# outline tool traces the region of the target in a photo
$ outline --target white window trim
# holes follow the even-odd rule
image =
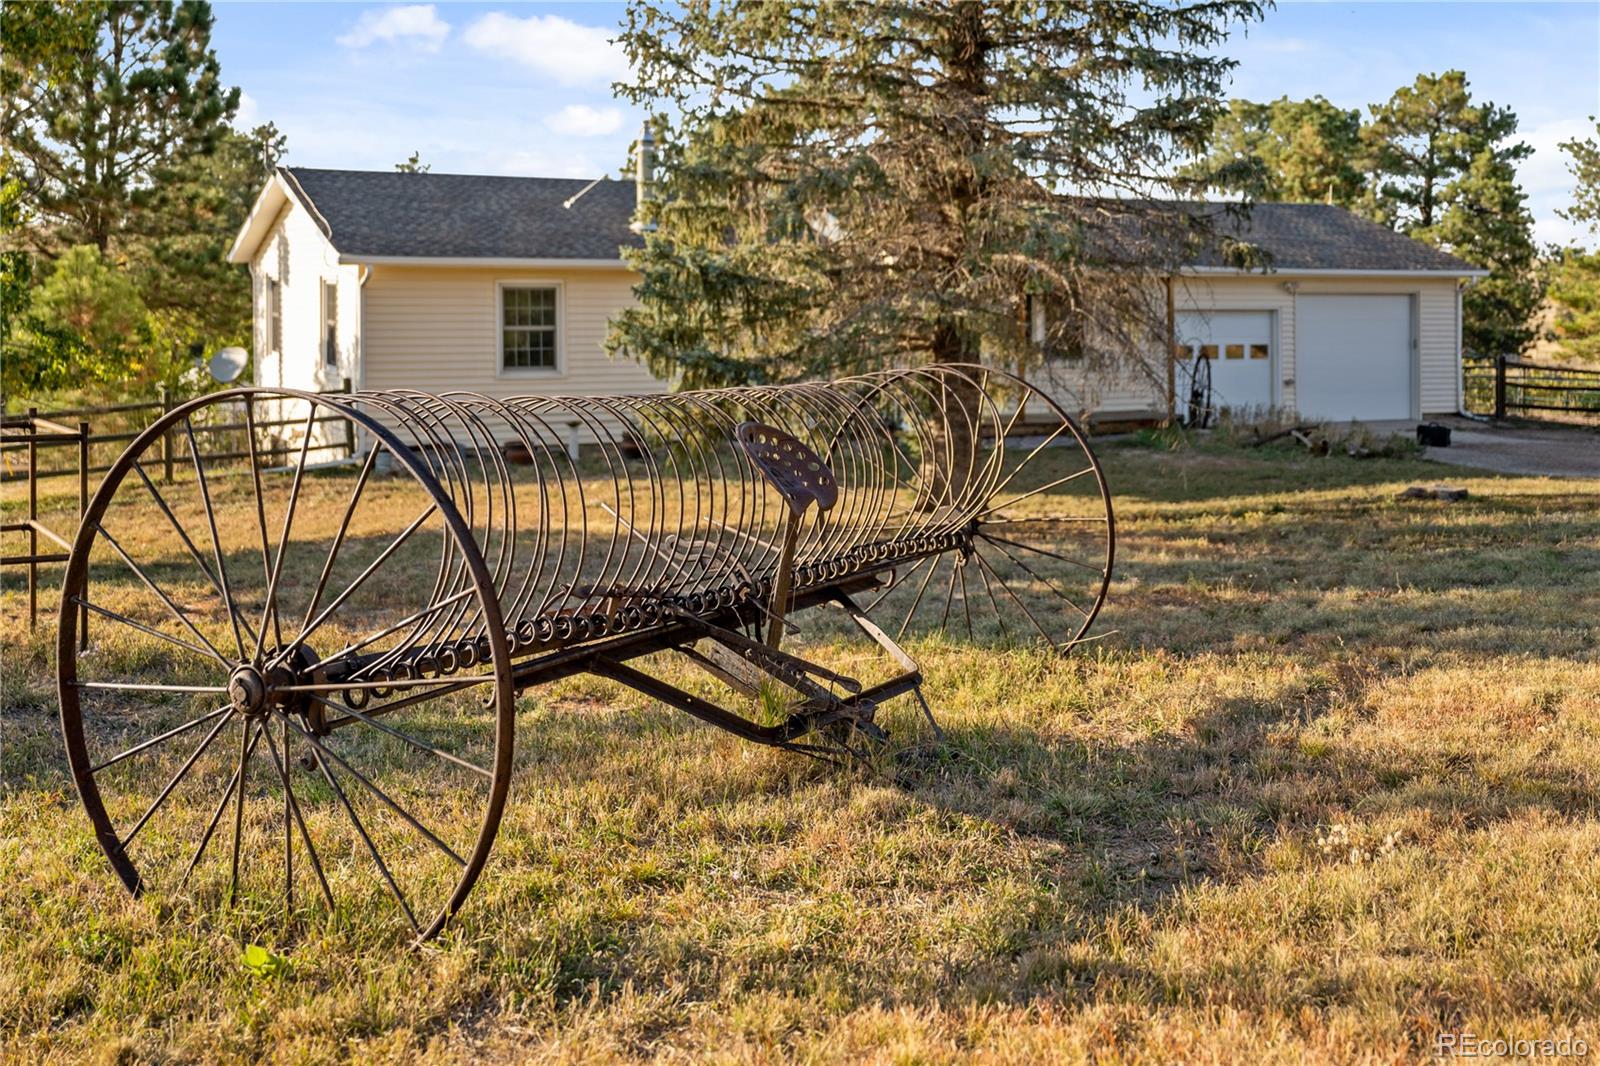
[[[561,280],[529,277],[497,280],[496,285],[494,314],[496,377],[516,379],[537,378],[561,378],[567,375],[565,286]],[[543,288],[554,289],[556,295],[555,364],[553,368],[530,367],[508,368],[505,363],[504,340],[504,291],[508,289]]]

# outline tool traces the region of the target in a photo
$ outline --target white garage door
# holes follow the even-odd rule
[[[1177,316],[1176,326],[1179,345],[1180,393],[1187,395],[1187,376],[1197,359],[1210,359],[1213,406],[1241,413],[1272,406],[1273,349],[1271,312],[1217,311],[1206,313],[1184,313]]]
[[[1338,421],[1357,420],[1408,419],[1412,417],[1411,297],[1387,295],[1302,295],[1296,302],[1296,405],[1302,416]]]

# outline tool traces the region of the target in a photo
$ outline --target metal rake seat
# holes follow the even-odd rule
[[[809,384],[632,397],[491,397],[394,391],[332,396],[254,388],[209,395],[176,409],[130,444],[90,502],[67,568],[59,622],[59,692],[69,763],[100,844],[127,887],[279,902],[292,913],[345,896],[384,895],[416,936],[433,936],[461,905],[490,854],[511,782],[517,694],[581,673],[606,677],[750,741],[840,761],[885,740],[882,705],[908,693],[939,734],[907,636],[1060,652],[1085,638],[1106,596],[1115,544],[1109,490],[1084,434],[1057,404],[1016,377],[986,367],[938,365]],[[163,439],[192,442],[194,425],[238,422],[247,462],[216,468],[191,453],[183,476],[164,484],[154,474]],[[832,669],[786,638],[800,617],[831,636],[853,631],[879,651],[876,681]],[[662,675],[669,657],[706,676],[711,689]],[[79,616],[107,619],[80,650]],[[349,439],[357,442],[355,461],[323,461]]]

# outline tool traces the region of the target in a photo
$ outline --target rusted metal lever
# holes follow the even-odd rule
[[[821,513],[830,510],[838,500],[838,484],[833,472],[812,449],[790,434],[759,422],[743,422],[735,428],[735,439],[757,470],[768,480],[790,508],[780,547],[779,563],[768,610],[771,619],[766,644],[775,650],[780,646],[790,605],[794,558],[803,515],[814,502]]]

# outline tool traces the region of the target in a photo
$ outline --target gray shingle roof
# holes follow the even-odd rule
[[[348,256],[549,259],[618,259],[620,246],[640,243],[629,227],[635,203],[633,182],[602,180],[566,209],[562,204],[587,186],[588,180],[331,170],[296,167],[283,169],[325,222],[325,231],[340,253]]]
[[[1208,217],[1216,234],[1256,245],[1271,255],[1271,269],[1281,272],[1300,270],[1344,270],[1469,272],[1476,269],[1466,261],[1359,216],[1341,206],[1310,203],[1258,203],[1251,206],[1247,220],[1227,211],[1224,204],[1184,204],[1185,208]],[[1200,254],[1196,267],[1225,267],[1220,239]]]
[[[608,179],[597,183],[568,209],[562,204],[589,184],[586,180],[334,170],[284,167],[289,180],[314,207],[338,252],[347,256],[514,259],[617,259],[620,247],[640,245],[639,237],[628,228],[635,205],[634,182]],[[1216,231],[1265,249],[1275,271],[1318,270],[1421,271],[1467,272],[1474,268],[1462,260],[1359,217],[1337,205],[1260,203],[1252,206],[1248,222],[1226,212],[1221,204],[1182,204],[1181,209],[1209,215]],[[1220,241],[1199,256],[1198,267],[1225,267]]]

